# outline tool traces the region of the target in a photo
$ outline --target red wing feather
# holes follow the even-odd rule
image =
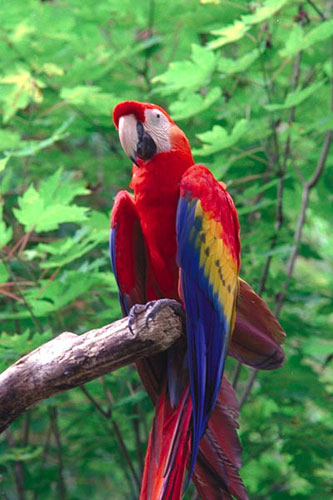
[[[275,369],[281,366],[285,359],[284,352],[280,345],[285,340],[285,333],[278,321],[265,303],[244,280],[240,279],[240,292],[237,300],[236,313],[236,321],[233,336],[229,345],[228,354],[234,357],[240,361],[257,369]]]
[[[146,302],[145,289],[145,274],[146,262],[144,242],[140,223],[133,198],[127,191],[121,191],[117,194],[111,216],[110,245],[111,262],[118,286],[123,315],[127,315],[132,305],[139,303],[143,304]]]

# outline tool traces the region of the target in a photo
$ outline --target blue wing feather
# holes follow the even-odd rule
[[[116,236],[117,228],[111,228],[110,231],[109,243],[109,247],[111,262],[112,269],[117,283],[118,289],[118,296],[123,316],[127,316],[131,307],[131,305],[126,304],[125,296],[121,292],[121,290],[117,276],[116,261],[116,240],[117,234]]]
[[[178,202],[177,221],[178,264],[181,270],[181,283],[186,315],[188,354],[191,394],[193,409],[192,424],[192,454],[187,485],[192,475],[198,452],[200,440],[205,431],[209,417],[214,408],[222,377],[230,330],[230,318],[227,318],[220,298],[214,290],[210,277],[210,268],[200,265],[200,251],[205,241],[204,237],[203,218],[195,214],[199,199],[188,196],[182,196]]]

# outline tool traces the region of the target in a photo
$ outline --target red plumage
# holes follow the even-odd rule
[[[237,273],[240,261],[239,228],[236,210],[230,196],[203,165],[195,167],[187,138],[163,109],[152,104],[127,101],[116,106],[113,116],[116,127],[120,128],[127,153],[135,159],[130,187],[134,190],[134,198],[124,191],[117,195],[112,213],[111,226],[111,258],[119,289],[123,313],[127,314],[132,305],[166,297],[180,301],[184,300],[180,293],[179,275],[183,276],[183,287],[189,278],[195,280],[190,292],[198,286],[198,295],[192,296],[202,308],[205,301],[211,309],[203,323],[208,326],[212,323],[214,335],[218,335],[214,318],[225,318],[216,308],[221,302],[205,288],[211,282],[216,286],[216,274],[214,258],[204,267],[200,267],[202,258],[219,248],[226,249],[216,261],[222,259],[221,282],[233,276],[224,258],[229,252]],[[140,497],[141,500],[180,499],[186,470],[193,450],[193,412],[200,414],[200,399],[193,405],[193,381],[190,392],[186,341],[182,338],[168,351],[137,363],[138,372],[155,407],[155,417],[149,440]],[[241,449],[236,432],[238,408],[234,390],[224,376],[216,401],[211,395],[212,409],[208,409],[208,425],[199,443],[199,451],[194,470],[193,479],[201,496],[207,500],[235,498],[245,500],[247,495],[239,474]],[[268,369],[277,367],[284,361],[283,352],[279,345],[283,339],[284,332],[268,308],[245,282],[232,282],[235,295],[240,287],[235,320],[235,305],[227,306],[231,312],[227,319],[231,334],[234,321],[235,329],[232,340],[227,336],[225,342],[229,342],[229,352],[238,359],[255,367]],[[213,239],[213,247],[202,248],[200,260],[196,260],[198,268],[193,267],[187,252],[193,252],[193,258],[198,259],[198,247],[193,238],[205,239],[206,229]],[[139,157],[133,141],[142,139],[143,130],[148,146],[154,145],[153,150],[148,148],[145,159]],[[231,289],[219,285],[219,296],[230,299]],[[214,372],[206,363],[206,358],[201,358],[208,378]],[[209,346],[210,340],[203,338],[211,351],[214,363],[214,346]],[[185,300],[186,315],[194,306]],[[132,127],[136,124],[137,132],[133,128],[126,137],[126,126]],[[181,233],[185,218],[190,225]],[[185,276],[187,264],[191,270],[190,276]],[[183,258],[179,253],[183,244]],[[196,369],[196,365],[190,364],[190,369]],[[221,384],[217,379],[215,388]],[[129,116],[129,120],[120,120]]]

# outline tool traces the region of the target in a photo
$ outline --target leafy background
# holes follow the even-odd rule
[[[332,338],[333,240],[332,231],[333,153],[329,150],[333,120],[332,51],[333,22],[331,1],[266,0],[257,2],[216,0],[147,0],[61,1],[16,0],[0,3],[0,108],[2,112],[0,171],[0,366],[2,370],[25,353],[63,331],[83,332],[120,318],[114,278],[110,269],[108,253],[109,215],[115,193],[130,182],[130,164],[122,152],[110,118],[113,105],[124,99],[153,101],[167,108],[189,137],[197,160],[209,166],[216,176],[226,182],[238,208],[242,229],[242,275],[263,295],[287,331],[286,362],[282,370],[257,374],[229,360],[227,370],[237,389],[242,405],[240,434],[244,450],[242,474],[251,499],[330,499],[332,492],[330,397],[332,393]],[[137,497],[152,407],[132,366],[43,402],[20,418],[0,440],[0,496],[5,499],[128,499]],[[190,490],[187,498],[196,498],[196,492]]]

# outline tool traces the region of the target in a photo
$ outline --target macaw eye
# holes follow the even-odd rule
[[[147,109],[145,112],[145,116],[146,120],[145,122],[146,126],[156,126],[161,127],[165,126],[169,124],[169,122],[166,116],[158,109],[155,108],[151,109]]]
[[[162,117],[162,114],[157,110],[153,110],[153,114],[152,112],[153,118],[156,123],[160,121]]]

